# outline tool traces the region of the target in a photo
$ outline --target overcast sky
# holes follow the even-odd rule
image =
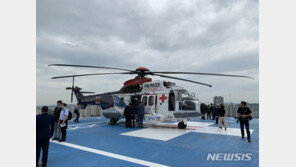
[[[66,86],[71,86],[71,78],[67,79],[51,80],[53,76],[101,72],[118,72],[120,71],[89,69],[58,67],[48,67],[48,64],[58,63],[108,66],[132,69],[143,66],[153,71],[184,71],[222,73],[243,75],[247,75],[255,78],[255,80],[240,78],[184,75],[173,75],[210,84],[212,88],[185,82],[166,79],[197,93],[202,102],[212,102],[213,95],[223,96],[225,102],[229,102],[231,93],[231,101],[239,103],[242,99],[250,103],[259,101],[259,59],[258,40],[259,36],[258,21],[258,0],[229,0],[225,1],[217,0],[93,0],[37,0],[37,6],[37,95],[37,105],[53,104],[60,99],[70,104],[70,91],[65,90]],[[75,85],[82,87],[86,91],[93,91],[100,93],[119,90],[125,81],[134,77],[130,75],[113,75],[111,76],[96,76],[76,78]],[[153,77],[153,81],[163,79],[158,77]]]

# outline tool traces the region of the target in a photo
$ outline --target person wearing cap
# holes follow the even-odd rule
[[[68,119],[69,111],[66,107],[67,107],[67,104],[65,103],[63,103],[61,107],[62,109],[61,114],[60,112],[59,122],[61,127],[62,137],[59,141],[60,142],[64,142],[66,139],[66,131],[68,123]]]
[[[238,108],[237,113],[237,114],[239,118],[241,130],[242,139],[244,139],[244,125],[246,128],[247,134],[247,138],[248,142],[251,142],[250,136],[249,125],[249,119],[251,119],[251,113],[252,113],[250,109],[247,107],[246,106],[247,103],[243,101],[241,103],[241,107]]]
[[[36,167],[38,167],[38,165],[40,154],[41,148],[42,150],[42,166],[45,167],[46,167],[47,163],[48,152],[49,142],[50,138],[53,136],[54,130],[54,125],[55,125],[53,116],[48,114],[48,108],[47,106],[43,106],[42,109],[41,114],[36,116]]]
[[[60,113],[62,110],[61,105],[62,107],[62,101],[60,100],[58,101],[57,102],[57,106],[55,107],[54,114],[55,127],[54,132],[54,136],[53,140],[59,140],[61,135],[61,131],[59,123],[59,119]]]

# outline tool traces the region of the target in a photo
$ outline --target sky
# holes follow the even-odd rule
[[[224,96],[224,102],[238,103],[242,100],[252,103],[258,103],[259,99],[259,31],[258,0],[229,0],[225,1],[217,0],[91,0],[82,1],[78,0],[41,0],[36,2],[36,84],[36,105],[50,105],[61,99],[66,103],[70,103],[70,91],[64,88],[71,86],[72,78],[54,80],[50,77],[65,75],[104,72],[121,72],[114,70],[60,67],[48,67],[48,64],[76,64],[106,66],[124,68],[133,70],[142,66],[146,67],[152,71],[179,71],[198,72],[221,73],[253,76],[253,79],[189,75],[171,75],[214,85],[212,88],[182,81],[152,77],[153,80],[161,80],[172,81],[188,90],[196,93],[201,101],[207,103],[212,102],[214,96]],[[111,75],[109,76],[92,76],[75,78],[75,86],[79,86],[85,91],[93,91],[97,93],[101,93],[119,90],[125,81],[134,77],[133,75]]]

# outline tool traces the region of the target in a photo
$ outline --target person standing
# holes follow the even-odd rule
[[[222,130],[222,121],[223,123],[226,131],[227,129],[227,125],[225,121],[225,108],[223,104],[221,104],[219,110],[219,115],[220,127]]]
[[[54,118],[53,116],[48,114],[48,108],[47,106],[43,106],[42,108],[42,112],[41,114],[36,116],[36,167],[38,167],[38,165],[40,154],[41,148],[42,150],[42,166],[45,167],[46,167],[47,163],[48,152],[49,142],[50,138],[53,136],[55,123]]]
[[[207,112],[207,119],[211,119],[212,113],[212,106],[213,108],[212,104],[213,103],[211,103]]]
[[[55,127],[54,132],[54,136],[53,140],[59,140],[60,138],[61,133],[61,129],[59,123],[59,119],[60,113],[62,109],[61,107],[62,105],[62,101],[60,100],[58,101],[57,102],[57,106],[55,107],[54,114]]]
[[[132,125],[131,126],[133,129],[135,126],[135,120],[137,112],[137,108],[138,102],[137,98],[135,99],[134,100],[132,103],[131,112]]]
[[[249,127],[249,119],[253,118],[251,117],[251,113],[252,113],[250,109],[247,107],[246,106],[247,103],[243,101],[241,103],[241,107],[238,108],[237,113],[237,114],[239,118],[241,130],[242,139],[244,139],[244,125],[246,128],[247,134],[247,138],[248,142],[251,142]]]
[[[125,125],[127,127],[131,127],[131,119],[132,105],[130,102],[129,105],[125,107],[124,112],[125,120],[126,118]]]
[[[65,103],[63,103],[61,107],[62,109],[62,110],[60,114],[59,121],[61,127],[62,137],[59,141],[60,142],[64,142],[66,139],[66,131],[68,124],[68,120],[69,110],[65,107],[67,107],[67,104]]]
[[[79,103],[77,103],[77,105],[74,110],[74,112],[76,115],[76,120],[75,118],[74,122],[79,123],[80,113],[81,104]]]
[[[219,116],[219,106],[215,106],[214,108],[215,118],[216,121],[215,124],[218,124]]]
[[[137,108],[138,120],[138,126],[139,128],[143,128],[143,124],[144,114],[145,113],[144,109],[145,109],[143,104],[141,101]]]

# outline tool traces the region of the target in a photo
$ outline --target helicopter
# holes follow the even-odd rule
[[[252,77],[240,75],[221,74],[213,73],[190,72],[168,71],[151,71],[145,67],[139,67],[134,70],[120,68],[99,66],[64,64],[49,64],[48,66],[73,67],[80,68],[93,68],[114,70],[118,70],[123,72],[93,73],[52,77],[52,79],[72,78],[72,87],[67,87],[66,89],[71,91],[71,103],[73,100],[73,94],[75,94],[77,101],[81,104],[81,108],[85,109],[87,105],[99,105],[102,109],[101,113],[103,117],[110,119],[110,125],[115,125],[117,121],[124,117],[124,109],[130,102],[133,105],[137,105],[141,101],[145,109],[144,119],[147,123],[154,124],[165,122],[178,122],[178,129],[185,129],[187,126],[187,120],[205,114],[208,110],[208,106],[200,101],[195,93],[190,92],[181,86],[177,86],[175,82],[171,82],[162,80],[151,81],[153,79],[146,76],[155,76],[188,82],[205,86],[212,87],[212,85],[182,78],[165,75],[166,74],[180,74],[203,75],[246,78],[253,79]],[[74,86],[75,77],[93,76],[96,75],[136,75],[136,77],[126,81],[121,89],[117,91],[98,94],[94,94],[94,92],[83,92],[81,88],[77,86]],[[89,93],[94,95],[84,95]]]

